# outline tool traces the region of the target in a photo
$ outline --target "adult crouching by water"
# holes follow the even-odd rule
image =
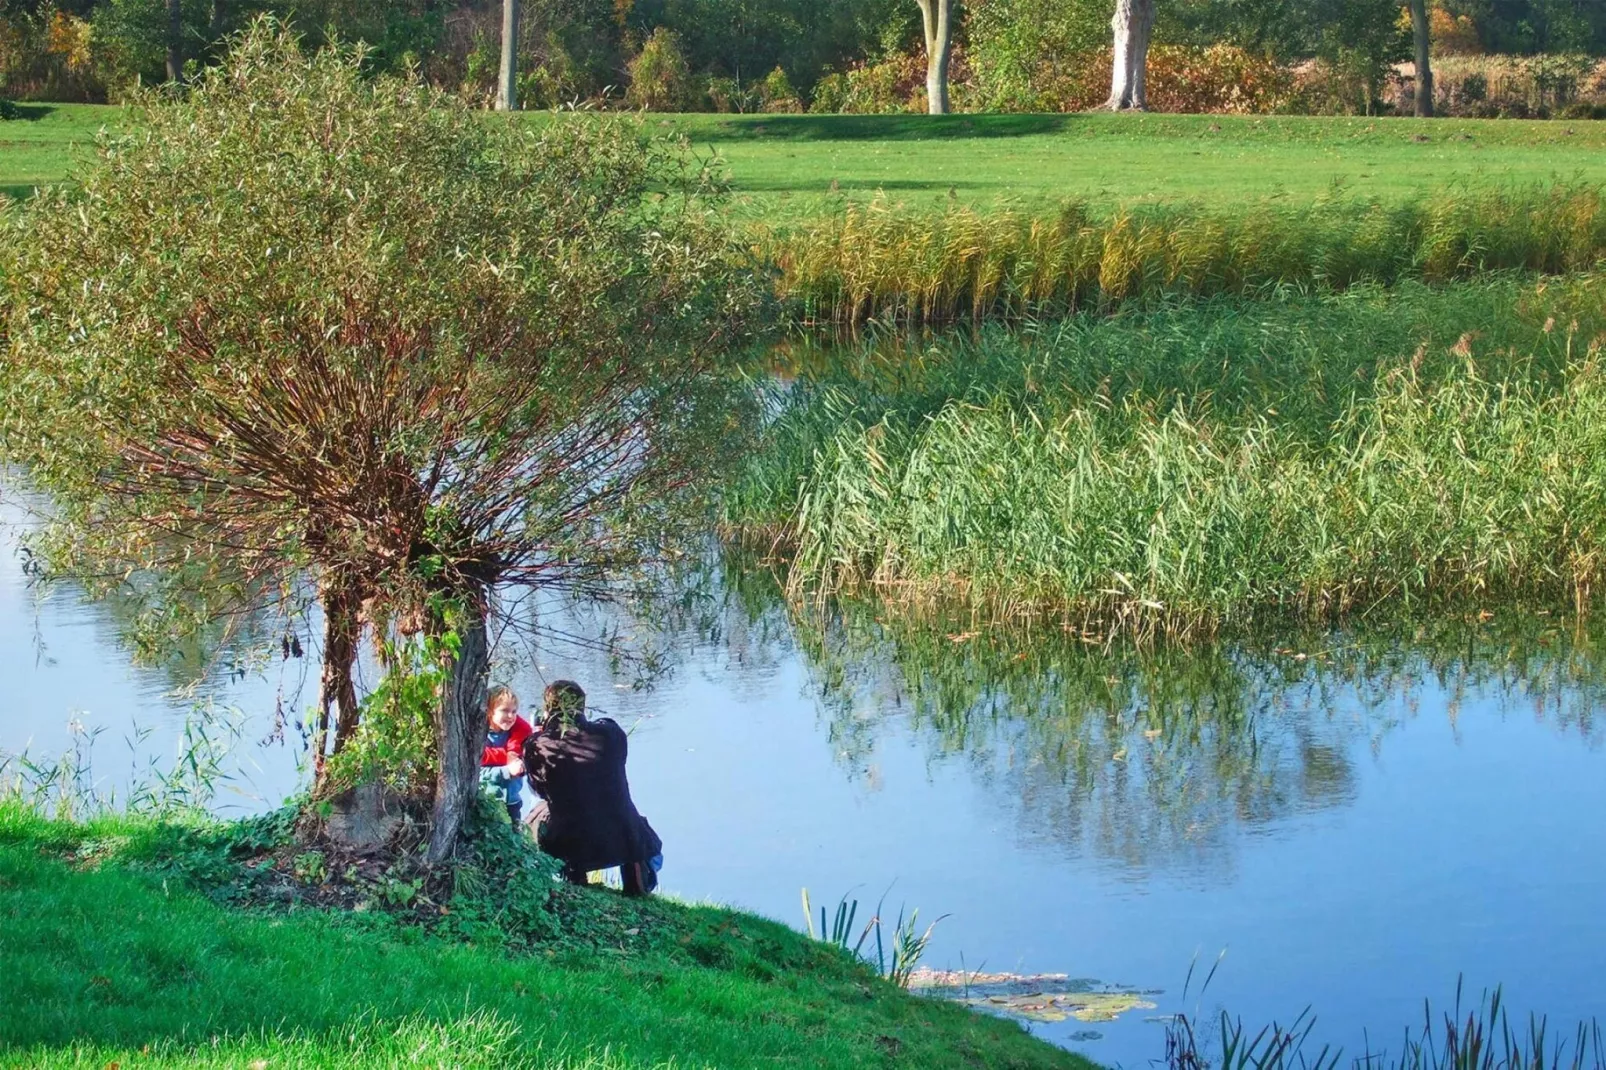
[[[532,818],[541,849],[562,861],[564,877],[577,885],[586,883],[589,872],[618,866],[626,895],[644,895],[655,889],[662,860],[662,841],[632,802],[626,771],[629,738],[612,718],[589,719],[585,714],[585,691],[573,681],[561,680],[548,685],[544,694],[544,717],[540,730],[524,743],[524,765],[531,786],[545,803]]]

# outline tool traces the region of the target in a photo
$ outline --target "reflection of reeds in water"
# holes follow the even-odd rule
[[[1259,294],[1282,286],[1340,288],[1364,281],[1390,283],[1413,277],[1437,282],[1505,268],[1555,273],[1591,269],[1606,251],[1606,219],[1599,187],[1581,184],[1509,189],[1446,189],[1399,204],[1336,201],[1300,206],[1271,202],[1222,209],[1182,206],[1124,209],[1103,217],[1074,201],[1046,220],[1013,208],[954,207],[940,213],[908,211],[879,200],[757,238],[778,266],[780,296],[801,305],[806,320],[849,327],[874,319],[926,323],[1095,308],[1166,294]]]
[[[1016,816],[1011,826],[1036,846],[1075,858],[1099,858],[1144,869],[1177,869],[1219,880],[1235,866],[1237,831],[1275,823],[1295,814],[1344,807],[1356,796],[1358,770],[1368,753],[1386,752],[1401,723],[1421,715],[1446,718],[1458,733],[1458,710],[1467,705],[1545,722],[1552,730],[1597,746],[1606,727],[1596,713],[1606,701],[1606,660],[1599,657],[1599,632],[1568,617],[1523,613],[1367,620],[1341,631],[1296,628],[1204,646],[1089,643],[1059,630],[997,627],[963,614],[926,618],[891,616],[874,600],[836,599],[824,608],[787,603],[779,586],[748,561],[730,565],[731,612],[755,624],[722,627],[727,634],[790,635],[809,668],[839,761],[862,775],[886,732],[913,732],[935,760],[963,762]],[[764,650],[746,648],[742,661],[766,662]]]
[[[1417,351],[1329,352],[1307,341],[1309,376],[1266,371],[1277,357],[1253,346],[1261,314],[1245,308],[1235,334],[1246,342],[1243,360],[1204,365],[1183,349],[1184,370],[1115,370],[1089,389],[1073,355],[1064,374],[1017,342],[1022,364],[1046,370],[1041,380],[999,370],[995,381],[918,381],[894,388],[843,377],[797,392],[797,402],[770,428],[769,443],[727,500],[728,529],[785,550],[793,596],[869,588],[892,603],[923,610],[943,601],[980,608],[990,620],[1050,619],[1081,632],[1198,636],[1271,618],[1331,619],[1383,602],[1427,606],[1522,596],[1589,606],[1606,564],[1606,389],[1598,337],[1606,290],[1594,279],[1568,284],[1564,300],[1481,291],[1504,302],[1512,321],[1488,338],[1455,330],[1456,317],[1427,314]],[[1141,318],[1109,328],[1136,337],[1145,329]],[[1308,313],[1307,329],[1318,333],[1331,317]],[[1539,325],[1526,320],[1536,304],[1550,310]]]
[[[1571,1035],[1550,1035],[1545,1017],[1531,1016],[1524,1031],[1512,1025],[1500,988],[1481,996],[1477,1004],[1462,1013],[1463,993],[1459,982],[1453,1008],[1439,1019],[1425,1001],[1421,1031],[1406,1030],[1399,1054],[1366,1052],[1349,1060],[1357,1070],[1600,1070],[1606,1066],[1606,1047],[1598,1019],[1579,1024]],[[1307,1007],[1290,1026],[1268,1025],[1251,1035],[1242,1022],[1222,1011],[1209,1038],[1200,1038],[1201,1028],[1186,1014],[1174,1016],[1166,1028],[1166,1065],[1169,1070],[1336,1070],[1344,1061],[1342,1052],[1327,1045],[1314,1050],[1311,1039],[1316,1020]]]

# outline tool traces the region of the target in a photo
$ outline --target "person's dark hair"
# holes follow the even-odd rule
[[[573,716],[584,711],[586,698],[584,690],[576,682],[569,680],[557,680],[548,685],[544,691],[543,702],[545,716],[549,718],[556,716]]]

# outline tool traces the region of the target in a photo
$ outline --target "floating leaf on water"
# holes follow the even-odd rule
[[[1093,978],[1071,978],[1062,974],[1019,975],[940,971],[922,969],[911,979],[910,988],[920,993],[961,1003],[972,1007],[1031,1021],[1058,1022],[1072,1018],[1084,1022],[1107,1022],[1130,1010],[1152,1010],[1157,1006],[1126,986],[1107,986]]]

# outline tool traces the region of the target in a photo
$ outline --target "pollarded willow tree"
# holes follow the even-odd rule
[[[661,558],[705,519],[705,492],[750,425],[751,400],[737,356],[759,284],[734,258],[712,177],[677,145],[647,139],[632,119],[560,114],[535,127],[479,115],[411,80],[363,77],[360,53],[331,49],[309,56],[282,27],[260,21],[179,101],[146,100],[132,135],[105,140],[77,190],[42,195],[11,221],[4,259],[8,343],[0,359],[0,459],[17,466],[57,504],[51,541],[59,566],[75,574],[161,579],[168,604],[200,605],[190,618],[211,620],[257,608],[297,583],[314,583],[325,619],[324,749],[337,749],[361,727],[351,665],[365,622],[411,620],[454,653],[433,721],[432,776],[414,788],[433,805],[429,858],[448,858],[476,789],[490,618],[506,587],[589,588]]]

